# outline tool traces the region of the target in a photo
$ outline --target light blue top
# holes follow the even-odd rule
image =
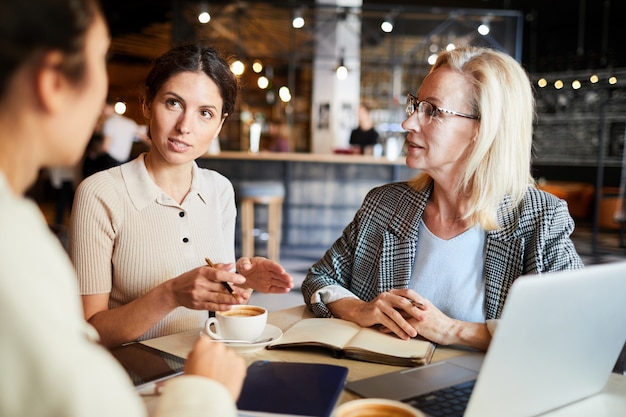
[[[485,322],[486,317],[485,308],[485,287],[483,277],[486,232],[478,225],[449,240],[442,239],[434,235],[420,219],[419,234],[416,255],[409,287],[413,289],[419,294],[430,301],[446,315],[455,319],[473,322]]]

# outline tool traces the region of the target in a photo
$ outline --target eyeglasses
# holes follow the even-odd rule
[[[438,107],[427,101],[421,100],[409,93],[407,94],[406,109],[406,113],[409,117],[417,110],[421,121],[426,125],[430,124],[433,118],[439,117],[442,112],[452,115],[477,120],[481,119],[479,116],[462,113]]]

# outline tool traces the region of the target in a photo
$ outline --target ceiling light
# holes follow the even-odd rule
[[[208,23],[211,19],[209,12],[202,12],[198,15],[198,19],[200,23],[204,24]]]
[[[199,13],[197,18],[200,23],[204,24],[208,23],[211,19],[211,17],[208,8],[208,3],[206,2],[201,2],[199,5]]]
[[[381,24],[381,30],[386,33],[388,33],[392,32],[394,27],[394,23],[392,18],[391,15],[387,15],[384,20]]]
[[[114,109],[115,113],[122,115],[125,114],[127,107],[125,102],[121,101],[117,101],[114,105]]]
[[[336,75],[339,80],[345,80],[348,76],[348,69],[345,65],[344,61],[344,57],[340,58],[340,59],[338,67],[336,69]]]
[[[490,32],[490,24],[491,18],[492,17],[488,16],[482,19],[482,23],[478,26],[477,30],[480,35],[485,36],[489,34]]]
[[[305,21],[302,15],[302,11],[299,9],[294,12],[294,18],[293,16],[292,24],[293,28],[299,29],[305,26]]]

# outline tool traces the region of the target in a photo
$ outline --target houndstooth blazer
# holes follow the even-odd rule
[[[331,317],[331,312],[323,302],[312,302],[314,293],[327,285],[339,285],[349,290],[362,300],[369,301],[381,293],[394,288],[408,288],[418,239],[418,227],[433,185],[419,191],[414,190],[405,182],[397,182],[371,189],[352,221],[322,258],[310,268],[302,286],[304,300],[318,317]],[[568,211],[567,203],[548,193],[529,187],[521,204],[513,208],[511,198],[505,198],[498,209],[499,230],[488,232],[485,245],[484,272],[486,313],[487,319],[499,318],[509,290],[514,280],[523,275],[570,269],[583,268],[583,263],[576,251],[570,236],[574,228],[574,222]]]

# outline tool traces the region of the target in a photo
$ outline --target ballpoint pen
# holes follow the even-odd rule
[[[403,297],[405,298],[414,306],[420,309],[422,309],[424,306],[425,305],[421,303],[411,299],[407,297]]]
[[[223,287],[227,289],[227,290],[235,299],[238,303],[240,302],[239,298],[237,294],[228,282],[222,281],[221,283]],[[211,260],[207,257],[206,256],[205,260],[208,266],[212,268],[215,268],[215,266]]]

